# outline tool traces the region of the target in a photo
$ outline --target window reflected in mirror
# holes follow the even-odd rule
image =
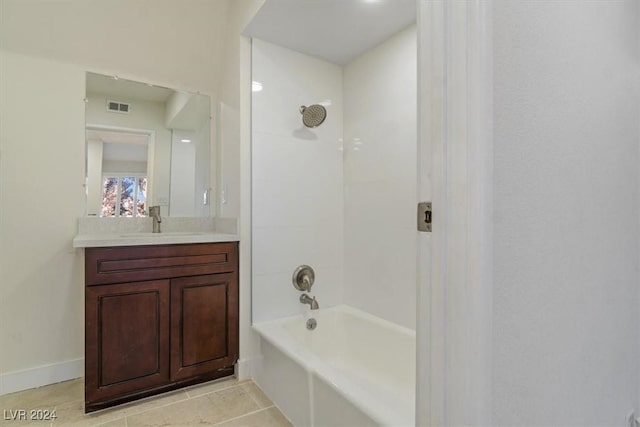
[[[100,216],[105,217],[144,217],[148,216],[146,202],[147,176],[103,176],[103,182],[102,203]]]

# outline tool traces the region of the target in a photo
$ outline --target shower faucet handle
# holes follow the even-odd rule
[[[305,265],[299,265],[295,270],[293,274],[292,280],[294,287],[298,290],[303,292],[307,292],[311,290],[315,280],[315,273],[312,267]]]

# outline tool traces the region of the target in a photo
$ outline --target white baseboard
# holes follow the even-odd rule
[[[52,364],[19,371],[9,372],[4,374],[0,374],[0,396],[6,394],[60,382],[84,376],[84,357],[78,359]]]
[[[254,359],[238,359],[236,366],[236,375],[238,380],[241,381],[247,379],[253,379],[253,371],[252,367]]]

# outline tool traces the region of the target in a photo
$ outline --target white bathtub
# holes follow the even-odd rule
[[[312,315],[317,321],[317,328],[311,331],[306,329],[306,317],[297,316],[254,324],[254,329],[260,334],[262,357],[254,375],[258,384],[296,426],[370,426],[374,425],[393,426],[415,426],[415,332],[348,306],[339,306],[313,311]]]

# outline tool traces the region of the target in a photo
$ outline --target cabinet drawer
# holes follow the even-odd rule
[[[174,245],[139,246],[108,248],[87,248],[85,252],[85,282],[87,286],[126,282],[130,282],[231,272],[237,270],[238,258],[237,242],[229,243],[213,243]]]

